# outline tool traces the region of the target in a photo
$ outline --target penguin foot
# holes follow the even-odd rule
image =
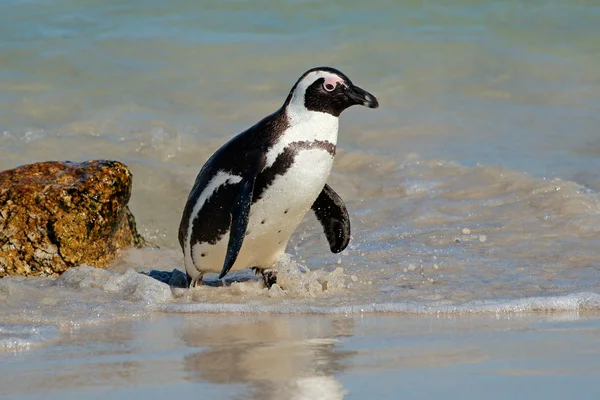
[[[273,270],[268,270],[263,272],[263,279],[266,287],[270,290],[271,286],[277,283],[277,271]]]
[[[253,272],[254,270],[255,275],[262,274],[265,285],[269,290],[277,281],[277,271],[275,270],[269,269],[269,270],[261,268],[255,267],[252,268]]]
[[[189,288],[192,288],[198,285],[202,285],[203,283],[202,278],[204,277],[201,275],[199,275],[194,278],[188,275],[187,277],[188,279],[189,284]]]

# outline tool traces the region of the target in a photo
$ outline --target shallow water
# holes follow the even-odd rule
[[[127,252],[110,272],[84,268],[57,279],[4,279],[0,281],[0,349],[18,351],[54,345],[74,328],[124,322],[162,312],[350,314],[377,312],[455,315],[600,310],[600,69],[600,5],[593,1],[501,1],[357,2],[329,5],[318,2],[272,2],[136,1],[4,0],[0,6],[0,170],[42,160],[116,159],[125,162],[135,175],[131,206],[143,234],[161,248]],[[315,217],[307,216],[292,240],[282,263],[282,290],[267,291],[256,281],[178,291],[131,271],[183,269],[176,233],[186,196],[201,165],[223,142],[279,107],[298,76],[315,65],[333,65],[380,99],[380,109],[351,108],[342,115],[338,155],[329,182],[345,200],[352,218],[353,238],[348,249],[340,255],[331,254]]]
[[[600,369],[598,353],[600,326],[598,316],[567,312],[543,316],[473,316],[453,317],[368,315],[358,316],[310,316],[303,318],[291,315],[198,315],[156,314],[149,320],[132,320],[73,328],[53,340],[52,345],[15,355],[0,352],[0,395],[16,399],[69,399],[134,398],[157,399],[173,396],[230,399],[330,399],[401,398],[526,399],[562,399],[574,396],[579,399],[596,399],[600,393],[596,380]]]

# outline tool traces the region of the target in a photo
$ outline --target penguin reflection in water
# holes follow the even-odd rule
[[[372,108],[378,108],[378,101],[373,95],[354,85],[347,76],[333,68],[321,67],[312,69],[303,74],[293,87],[281,108],[229,141],[213,154],[198,174],[184,209],[178,236],[183,251],[188,281],[192,287],[201,282],[204,272],[218,272],[221,280],[228,272],[251,268],[262,275],[267,288],[276,282],[276,272],[272,269],[282,255],[291,236],[308,210],[312,209],[323,228],[332,252],[337,253],[345,250],[350,238],[350,222],[344,202],[326,182],[331,170],[336,149],[340,113],[347,108],[357,104]]]

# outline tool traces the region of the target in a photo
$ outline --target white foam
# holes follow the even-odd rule
[[[421,304],[408,302],[388,303],[356,304],[337,306],[316,306],[308,304],[280,304],[276,305],[266,304],[257,301],[240,304],[218,303],[220,304],[200,303],[176,304],[167,304],[157,307],[163,311],[185,313],[229,313],[260,314],[333,314],[352,315],[368,313],[387,313],[433,315],[438,314],[500,314],[534,312],[587,311],[600,311],[600,294],[587,292],[558,296],[525,298],[512,300],[495,300],[475,301],[467,303],[454,305],[441,305]]]
[[[121,274],[109,271],[86,266],[82,266],[67,270],[57,281],[58,285],[79,289],[95,288],[107,293],[117,293],[121,299],[134,302],[141,302],[149,305],[167,301],[172,298],[171,291],[169,286],[154,279],[130,269]]]
[[[36,278],[8,277],[0,280],[0,310],[2,326],[28,326],[32,329],[38,326],[49,325],[61,330],[69,330],[84,325],[99,324],[145,316],[155,309],[155,305],[172,300],[171,290],[168,285],[130,269],[122,273],[82,266],[66,271],[60,278]],[[8,336],[3,346],[15,347],[27,345],[29,338],[24,341],[17,336]]]
[[[343,267],[337,267],[331,270],[317,269],[312,271],[292,260],[288,254],[284,254],[279,261],[277,269],[277,284],[270,289],[266,288],[261,278],[246,270],[228,274],[226,279],[227,287],[216,288],[211,286],[222,284],[220,280],[212,278],[214,274],[208,274],[205,280],[210,286],[203,285],[190,289],[174,290],[178,302],[189,303],[207,303],[230,302],[267,301],[271,298],[278,298],[288,301],[304,302],[312,300],[326,299],[330,296],[341,294],[354,282],[350,276],[344,272]]]
[[[42,325],[38,326],[11,324],[2,324],[0,327],[0,351],[19,351],[28,350],[34,347],[40,346],[49,342],[57,338],[59,334],[57,327],[52,325]]]
[[[234,283],[228,287],[201,286],[191,289],[173,289],[165,284],[131,269],[120,272],[83,266],[69,270],[57,279],[11,277],[0,280],[0,311],[2,318],[0,329],[0,348],[12,350],[25,349],[44,344],[54,339],[60,331],[84,325],[104,323],[146,316],[155,311],[178,313],[267,314],[323,314],[358,315],[368,313],[383,313],[429,315],[507,314],[538,312],[563,312],[600,311],[600,293],[582,292],[561,295],[525,297],[514,299],[479,300],[460,302],[434,296],[423,298],[408,297],[388,302],[381,302],[381,293],[389,289],[365,284],[363,280],[335,263],[329,268],[310,270],[285,255],[280,262],[278,284],[267,290],[259,277],[245,276],[254,280]]]

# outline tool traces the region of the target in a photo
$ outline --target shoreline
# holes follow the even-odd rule
[[[250,315],[153,313],[145,318],[98,325],[83,326],[62,332],[50,344],[30,350],[12,353],[0,352],[0,394],[15,399],[49,398],[54,399],[117,397],[159,398],[165,395],[187,395],[203,392],[203,398],[293,398],[297,399],[386,398],[432,398],[447,396],[470,399],[487,398],[563,398],[570,393],[579,393],[578,398],[596,398],[600,393],[596,380],[600,370],[600,312],[536,313],[505,315],[434,316],[388,315]]]

